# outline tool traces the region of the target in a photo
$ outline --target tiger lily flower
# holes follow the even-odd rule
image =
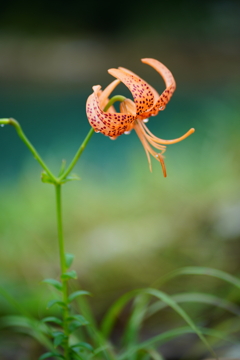
[[[117,69],[109,69],[108,72],[117,79],[110,83],[103,92],[100,85],[93,86],[93,93],[88,97],[86,109],[88,119],[90,124],[96,132],[100,132],[105,135],[113,139],[125,133],[129,133],[134,128],[143,146],[146,153],[149,165],[150,171],[152,171],[151,160],[150,154],[159,161],[162,167],[164,177],[167,177],[163,154],[166,150],[166,145],[170,144],[174,144],[181,141],[190,135],[195,131],[192,127],[185,135],[173,140],[164,140],[159,138],[152,134],[145,124],[151,116],[157,115],[159,111],[164,110],[172,95],[176,88],[176,84],[172,73],[160,62],[154,59],[146,58],[141,61],[151,66],[161,75],[165,83],[166,88],[161,95],[146,82],[133,72],[121,67]],[[109,97],[112,92],[120,82],[124,83],[128,88],[132,94],[134,101],[127,99],[120,103],[120,112],[116,112],[115,108],[112,106],[106,111],[103,110],[109,101]]]

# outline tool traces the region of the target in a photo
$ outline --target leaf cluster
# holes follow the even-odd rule
[[[217,306],[238,316],[240,315],[240,309],[237,305],[209,294],[199,293],[183,293],[170,296],[161,290],[154,288],[147,288],[128,292],[117,300],[108,311],[103,320],[100,328],[96,325],[85,295],[91,295],[86,290],[78,290],[68,295],[67,304],[58,299],[51,300],[48,304],[49,310],[53,305],[57,305],[63,317],[49,316],[39,321],[26,316],[6,317],[1,326],[12,326],[36,338],[48,351],[41,356],[39,360],[51,358],[70,360],[80,359],[82,360],[101,357],[106,360],[146,360],[150,359],[163,360],[162,355],[156,350],[163,344],[177,337],[187,334],[196,334],[215,359],[217,359],[212,347],[224,341],[232,343],[239,343],[235,335],[240,329],[240,324],[236,325],[231,331],[225,329],[210,329],[197,326],[188,314],[179,304],[186,302],[197,302]],[[186,325],[178,328],[165,331],[141,341],[140,336],[140,331],[143,324],[149,317],[166,308],[170,307],[182,318]],[[218,278],[240,289],[240,280],[233,276],[215,269],[195,267],[187,267],[169,274],[158,281],[158,286],[179,276],[192,275],[205,275]],[[121,340],[122,347],[120,351],[114,348],[110,339],[116,321],[125,307],[129,302],[132,303],[131,315]],[[64,320],[64,309],[75,301],[83,314],[72,314]],[[62,291],[62,283],[54,279],[47,279],[43,281],[58,291]],[[74,274],[70,271],[71,276],[64,277],[61,281],[68,281],[75,278]],[[68,341],[68,358],[64,356],[63,350],[66,345]]]

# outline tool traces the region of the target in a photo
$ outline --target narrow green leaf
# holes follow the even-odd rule
[[[63,323],[60,319],[53,316],[49,316],[51,317],[46,317],[42,319],[42,322],[52,322],[62,326]]]
[[[76,301],[79,307],[80,311],[80,312],[91,324],[91,329],[93,329],[95,334],[98,333],[99,333],[98,327],[96,323],[95,315],[93,315],[93,311],[88,302],[88,298],[84,296],[81,296],[77,298]],[[96,338],[95,335],[94,336],[91,330],[92,335],[90,336]],[[90,328],[89,329],[90,331]]]
[[[54,339],[56,337],[63,334],[63,332],[58,330],[56,331],[52,331],[52,332],[51,334]]]
[[[75,181],[77,180],[78,181],[82,179],[76,174],[70,174],[72,175],[68,176],[67,177],[62,179],[61,182],[64,183],[68,182],[69,181]]]
[[[118,299],[110,308],[103,319],[101,326],[101,331],[103,335],[104,338],[107,339],[112,330],[114,323],[116,320],[121,311],[124,307],[132,298],[138,294],[138,290],[134,290],[125,294]]]
[[[108,336],[118,315],[127,302],[135,296],[139,294],[148,294],[156,297],[168,304],[172,308],[183,318],[192,329],[199,337],[213,355],[215,355],[209,344],[205,338],[201,333],[194,323],[184,310],[169,296],[160,290],[154,289],[149,288],[149,289],[134,290],[124,295],[119,299],[117,301],[110,309],[105,318],[102,327],[103,335]]]
[[[62,274],[61,279],[64,280],[73,279],[77,279],[77,275],[76,271],[72,270],[73,271],[64,272],[66,273]]]
[[[111,351],[112,350],[112,346],[110,344],[107,344],[103,345],[99,347],[94,350],[94,356],[98,355],[99,353],[103,352],[103,353],[107,350]]]
[[[69,253],[65,253],[65,263],[67,268],[71,268],[69,267],[71,266],[74,259],[74,255]]]
[[[144,350],[148,353],[149,353],[149,354],[153,360],[164,360],[163,356],[154,349],[150,349],[148,348]]]
[[[83,295],[87,295],[91,296],[91,295],[88,291],[80,290],[78,291],[76,291],[69,295],[68,300],[69,303],[73,301],[76,298]]]
[[[171,272],[162,277],[154,283],[154,287],[157,287],[170,280],[176,277],[183,275],[197,275],[210,276],[218,278],[231,284],[237,287],[238,288],[240,288],[240,279],[232,275],[220,270],[211,268],[203,267],[185,267]]]
[[[148,289],[143,289],[143,292],[150,295],[154,296],[158,298],[166,303],[180,315],[193,330],[198,336],[206,346],[213,356],[215,356],[215,354],[205,337],[203,336],[201,332],[196,326],[192,320],[186,312],[169,296],[165,293],[159,290],[150,288]]]
[[[43,183],[54,183],[54,182],[50,177],[44,170],[41,175],[41,179]]]
[[[74,331],[82,326],[82,325],[81,323],[77,321],[74,321],[70,323],[68,327],[69,333],[75,332]]]
[[[72,349],[83,348],[84,348],[92,352],[93,352],[94,349],[93,348],[89,343],[84,342],[80,342],[71,346]]]
[[[47,325],[35,319],[21,316],[1,316],[0,328],[9,327],[17,327],[19,332],[20,331],[29,335],[30,335],[34,338],[47,349],[49,350],[53,350],[53,347],[51,342],[48,337],[49,331],[49,329]]]
[[[66,306],[67,305],[63,302],[58,300],[52,300],[50,301],[49,301],[47,305],[47,309],[49,309],[56,304],[60,306],[61,307],[65,308]]]
[[[5,316],[1,317],[1,319],[0,326],[3,327],[7,326],[16,327],[24,327],[31,328],[31,326],[32,320],[27,317],[23,316],[15,315],[11,315],[9,316]]]
[[[39,360],[43,360],[48,358],[55,355],[53,354],[55,353],[49,352],[48,352],[44,354],[39,357]]]
[[[82,326],[87,325],[90,323],[81,315],[77,315],[79,314],[75,315],[74,315],[67,318],[68,321],[75,321],[75,320],[79,322]]]
[[[79,315],[75,315],[68,318],[66,319],[71,322],[70,323],[68,327],[70,333],[76,330],[77,328],[88,325],[89,323],[83,316]]]
[[[48,352],[44,354],[39,357],[39,360],[43,360],[53,356],[54,356],[56,355],[52,352]]]
[[[66,336],[62,333],[58,334],[58,335],[54,337],[54,339],[53,343],[55,348],[62,344],[66,341]]]
[[[182,335],[191,333],[195,333],[195,332],[192,328],[188,327],[183,327],[171,330],[170,330],[155,336],[145,341],[144,341],[140,344],[134,346],[129,349],[118,357],[118,360],[122,360],[127,359],[135,353],[140,350],[147,348],[156,344],[160,345],[165,343],[171,340],[172,339]],[[220,337],[221,339],[225,339],[225,334],[224,334],[220,332],[209,329],[199,329],[200,332],[204,334],[212,336]]]
[[[48,352],[44,354],[39,357],[39,360],[43,360],[48,358],[51,357],[56,357],[64,359],[64,357],[60,354],[53,352]]]
[[[62,283],[54,279],[45,279],[41,282],[49,284],[55,287],[57,290],[62,291],[63,288]]]
[[[240,316],[240,307],[236,305],[229,301],[225,300],[213,295],[204,293],[179,293],[181,294],[176,294],[170,297],[178,303],[187,302],[196,302],[208,304],[222,308],[238,316]],[[147,309],[146,317],[149,317],[168,306],[167,304],[161,301],[162,302],[156,302],[153,304],[149,306],[148,311]]]
[[[71,353],[73,360],[83,360],[84,358],[79,355],[77,350],[76,349],[72,349],[72,353]]]
[[[144,320],[145,314],[148,308],[149,296],[144,294],[139,294],[134,300],[133,304],[130,318],[126,327],[126,329],[123,336],[123,344],[127,346],[128,347],[130,347],[136,343],[137,343],[137,341],[140,329],[141,329],[142,323]]]
[[[59,177],[64,173],[66,166],[66,161],[64,158],[61,163],[61,165],[59,173]]]

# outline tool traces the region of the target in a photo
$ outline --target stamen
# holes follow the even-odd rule
[[[150,154],[157,159],[160,163],[162,168],[164,178],[165,177],[167,176],[166,169],[163,156],[161,155],[165,152],[166,148],[167,147],[158,144],[148,135],[146,133],[142,125],[142,121],[138,120],[136,120],[134,128],[140,140],[141,141],[147,156],[148,161],[150,170],[152,173],[152,168]],[[150,145],[162,151],[158,154]]]
[[[147,129],[147,127],[142,125],[144,124],[140,121],[138,123],[141,128],[142,131],[145,137],[150,144],[154,147],[160,150],[165,150],[166,148],[166,146],[159,144],[155,141],[155,139],[150,136],[146,133],[145,129]]]
[[[165,177],[167,177],[166,167],[165,165],[163,156],[160,154],[158,154],[158,159],[162,167],[163,175]]]
[[[139,123],[140,122],[136,121],[134,128],[142,144],[146,154],[148,162],[150,172],[152,172],[152,168],[151,159],[149,153],[150,152],[151,154],[151,150],[152,150],[145,138],[143,134],[142,130],[139,125]]]
[[[146,126],[143,122],[142,125],[147,133],[158,143],[161,144],[174,144],[179,142],[183,140],[189,136],[196,131],[195,130],[194,128],[192,128],[186,133],[182,136],[178,138],[171,140],[167,140],[161,139],[157,137],[153,134],[151,132]]]

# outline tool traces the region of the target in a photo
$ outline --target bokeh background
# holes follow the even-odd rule
[[[93,293],[91,305],[99,322],[109,306],[118,296],[131,289],[149,286],[166,273],[183,266],[203,266],[217,268],[239,276],[240,200],[240,125],[240,2],[231,0],[177,1],[122,2],[43,0],[4,0],[0,6],[0,118],[13,117],[20,122],[26,134],[49,165],[58,173],[62,159],[69,162],[90,128],[85,113],[85,103],[93,85],[101,84],[104,88],[112,79],[107,72],[108,68],[121,66],[131,69],[161,92],[164,88],[163,80],[154,70],[139,61],[143,56],[159,59],[172,71],[177,83],[177,89],[166,110],[147,123],[153,133],[164,139],[179,137],[191,127],[196,129],[195,134],[179,144],[169,146],[166,153],[167,179],[163,178],[159,164],[153,160],[153,173],[149,172],[145,153],[136,134],[124,135],[114,141],[95,133],[74,171],[81,177],[81,181],[64,185],[64,222],[67,251],[76,254],[75,265],[81,286]],[[0,127],[0,285],[12,294],[38,318],[47,314],[46,304],[52,295],[47,287],[39,282],[46,277],[57,277],[59,273],[55,211],[54,188],[40,182],[41,169],[11,127]],[[169,294],[201,291],[220,296],[237,304],[240,300],[240,292],[219,280],[193,276],[174,280],[163,288]],[[0,333],[0,353],[3,360],[25,360],[37,358],[38,345],[24,335],[18,335],[11,330],[2,329]],[[225,311],[214,310],[213,305],[182,304],[197,324],[217,328],[235,321],[235,316]],[[183,324],[182,320],[172,310],[166,310],[145,324],[142,337]],[[166,359],[189,358],[190,345],[196,341],[194,336],[179,339],[174,345],[161,348]],[[224,341],[218,345],[220,354],[235,357],[240,354],[239,345],[229,346]],[[15,312],[4,298],[0,296],[0,316]],[[121,333],[131,308],[118,321],[115,334]],[[120,85],[114,94],[131,95],[125,87]]]

